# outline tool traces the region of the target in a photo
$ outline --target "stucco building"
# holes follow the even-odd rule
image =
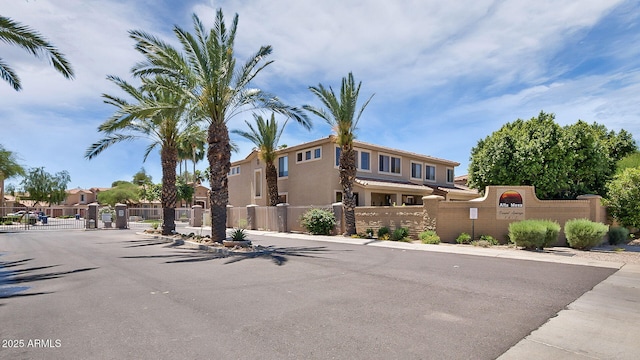
[[[422,197],[428,195],[440,195],[449,200],[467,200],[478,197],[478,193],[455,183],[455,167],[461,165],[457,162],[381,146],[354,140],[354,148],[357,153],[357,176],[353,186],[358,206],[422,205]],[[318,205],[323,206],[341,201],[342,191],[339,181],[339,160],[340,149],[334,142],[334,135],[325,138],[278,150],[275,164],[278,172],[278,189],[281,202],[296,206]],[[253,151],[244,159],[232,163],[228,176],[229,186],[229,204],[233,206],[244,206],[252,204],[266,207],[268,200],[265,173],[265,164],[259,159],[257,151]]]

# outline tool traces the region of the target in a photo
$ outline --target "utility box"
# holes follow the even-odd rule
[[[115,207],[116,217],[115,222],[116,228],[121,229],[126,229],[128,228],[127,217],[127,206],[123,204],[116,204]]]

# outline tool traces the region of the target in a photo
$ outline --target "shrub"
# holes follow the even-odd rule
[[[300,220],[302,226],[308,231],[312,234],[317,235],[329,235],[336,224],[335,216],[332,211],[321,209],[314,208],[309,210],[304,214],[302,216]]]
[[[485,242],[490,246],[497,245],[499,244],[498,240],[493,237],[490,235],[482,235],[480,236],[480,240],[481,242]],[[480,246],[487,247],[487,246],[480,245]],[[478,244],[475,245],[478,246]]]
[[[549,247],[557,242],[558,237],[561,227],[556,221],[548,220],[537,220],[546,227],[546,231],[545,238],[543,243],[540,247],[540,249],[544,248]]]
[[[473,241],[472,240],[471,245],[475,246],[479,246],[482,247],[487,248],[493,245],[492,244],[492,243],[486,240],[484,240],[480,239],[482,240]]]
[[[156,221],[152,221],[154,222],[151,222],[151,225],[152,229],[157,230],[159,226],[160,222]]]
[[[389,239],[389,233],[390,231],[388,227],[382,227],[378,229],[377,234],[378,239],[382,240],[386,240]]]
[[[608,240],[610,245],[615,245],[622,244],[626,243],[629,239],[629,231],[627,228],[623,227],[612,227],[609,229],[608,236]]]
[[[542,248],[544,245],[547,234],[547,228],[544,223],[538,220],[524,220],[509,224],[509,238],[511,242],[520,247],[531,250],[533,249]]]
[[[394,230],[390,237],[390,240],[395,241],[405,241],[408,239],[409,231],[407,228],[402,227]]]
[[[463,232],[456,238],[456,242],[459,244],[470,244],[471,240],[471,235],[467,234],[468,233]]]
[[[428,230],[424,231],[419,234],[419,238],[422,242],[424,244],[439,244],[441,240],[439,236],[437,235],[435,231],[431,230]]]
[[[365,232],[366,233],[366,237],[371,238],[372,238],[374,233],[373,229],[369,228],[367,228]]]
[[[609,227],[605,224],[593,222],[587,219],[574,219],[566,222],[564,230],[567,238],[567,241],[570,247],[583,250],[587,250],[602,243],[603,238],[607,234]]]
[[[246,239],[247,235],[244,229],[240,228],[235,228],[231,233],[231,239],[234,241],[243,241]]]

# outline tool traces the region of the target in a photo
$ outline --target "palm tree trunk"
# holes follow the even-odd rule
[[[176,183],[177,150],[174,148],[167,148],[163,147],[161,150],[162,176],[162,190],[161,201],[163,212],[162,234],[167,235],[172,234],[175,230],[175,211],[177,194]]]
[[[228,180],[227,175],[230,169],[230,143],[228,130],[225,124],[213,122],[208,129],[208,145],[207,156],[210,168],[210,183],[211,187],[210,196],[211,209],[212,241],[221,243],[226,237],[226,227],[228,196]]]
[[[276,206],[279,202],[279,198],[277,182],[277,171],[275,166],[272,162],[266,164],[266,179],[268,190],[269,206]]]
[[[343,191],[343,195],[342,199],[345,217],[345,236],[349,236],[356,233],[355,214],[355,206],[356,208],[355,198],[353,192],[353,185],[356,175],[356,153],[353,149],[351,144],[346,144],[342,146],[340,157],[340,181]]]

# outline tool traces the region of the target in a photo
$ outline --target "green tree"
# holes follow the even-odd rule
[[[37,57],[45,56],[57,71],[65,77],[69,79],[73,78],[74,74],[70,64],[60,52],[40,34],[27,26],[21,24],[7,17],[0,16],[0,40],[7,43],[20,47],[28,51]],[[13,69],[0,58],[0,77],[7,82],[17,91],[22,89],[21,83],[19,78]]]
[[[161,76],[141,78],[142,84],[139,88],[115,76],[107,77],[129,96],[133,98],[133,102],[114,96],[103,94],[106,103],[117,107],[114,115],[99,126],[98,131],[104,133],[105,137],[89,147],[84,156],[90,160],[112,145],[124,141],[128,141],[141,138],[151,141],[144,155],[143,162],[154,148],[160,147],[160,152],[162,171],[162,194],[161,199],[163,214],[162,234],[166,235],[175,232],[175,212],[177,191],[175,186],[178,142],[182,132],[190,126],[189,117],[185,117],[186,105],[184,99],[176,95],[179,84]]]
[[[640,168],[627,168],[617,175],[614,178],[607,186],[608,192],[608,198],[605,202],[611,215],[624,226],[631,227],[640,228]]]
[[[18,162],[16,154],[8,150],[7,151],[1,143],[0,146],[0,208],[4,207],[4,180],[17,176],[25,175],[25,170]]]
[[[617,134],[606,130],[602,125],[594,124],[590,125],[582,121],[563,127],[556,124],[554,115],[541,112],[537,117],[526,121],[519,119],[511,123],[505,124],[502,128],[479,142],[472,150],[469,168],[469,186],[483,191],[487,185],[535,185],[537,196],[541,199],[571,199],[581,194],[592,193],[604,196],[606,192],[605,184],[611,179],[615,168],[615,159],[636,146],[624,130]]]
[[[130,205],[138,203],[140,199],[139,196],[139,187],[133,183],[127,182],[119,182],[116,186],[108,190],[102,191],[98,193],[98,202],[101,204],[107,204],[114,207],[118,203]]]
[[[289,116],[307,127],[311,126],[302,110],[284,104],[275,96],[250,86],[251,82],[257,74],[272,62],[264,60],[272,51],[271,46],[263,46],[240,67],[236,67],[234,48],[238,19],[237,13],[230,27],[225,24],[222,10],[218,10],[213,28],[207,32],[198,16],[193,15],[194,33],[190,33],[179,27],[174,27],[174,33],[182,47],[182,53],[171,45],[143,31],[131,31],[130,35],[137,43],[135,47],[144,54],[147,59],[134,67],[135,74],[142,77],[151,74],[161,74],[172,78],[181,85],[182,95],[190,99],[194,116],[208,124],[207,133],[210,193],[212,228],[212,239],[218,243],[226,238],[226,216],[228,200],[228,181],[227,177],[230,167],[230,157],[231,149],[227,124],[230,119],[241,112],[259,109],[267,109]]]
[[[640,152],[636,151],[636,152],[629,154],[623,158],[618,161],[616,165],[616,174],[620,174],[623,171],[628,168],[640,168]]]
[[[137,185],[139,186],[143,186],[147,184],[152,183],[152,176],[148,175],[146,171],[143,166],[136,174],[134,174],[132,183]]]
[[[308,88],[321,101],[322,107],[305,106],[304,108],[327,122],[334,130],[336,134],[336,142],[340,147],[339,169],[341,186],[343,191],[342,200],[345,211],[345,235],[349,236],[356,233],[355,220],[355,197],[353,193],[353,183],[355,179],[357,170],[356,165],[356,153],[353,148],[353,142],[358,122],[364,110],[374,95],[372,95],[367,99],[356,114],[357,104],[361,83],[355,84],[353,74],[349,72],[348,77],[343,77],[339,99],[330,86],[327,90],[322,84]]]
[[[286,125],[286,121],[280,128],[272,112],[271,119],[265,120],[261,115],[253,114],[255,125],[247,121],[245,123],[248,127],[250,131],[238,130],[233,130],[232,133],[242,136],[252,142],[256,147],[258,152],[258,156],[265,164],[265,175],[268,191],[269,206],[276,206],[279,202],[278,184],[277,186],[278,175],[275,163],[277,155],[278,142]]]
[[[68,183],[71,181],[70,177],[67,171],[62,171],[55,174],[51,174],[45,171],[43,167],[29,169],[21,183],[24,190],[29,195],[29,199],[35,201],[35,205],[41,202],[46,203],[49,205],[58,204],[66,199],[66,192]]]

